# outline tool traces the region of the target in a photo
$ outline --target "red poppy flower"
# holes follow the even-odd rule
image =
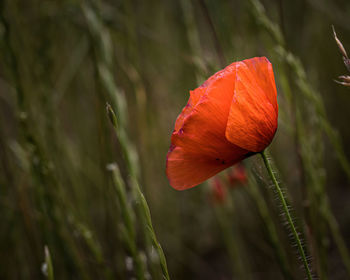
[[[253,154],[264,150],[271,143],[277,128],[278,108],[277,95],[272,67],[271,63],[264,57],[256,57],[231,64],[211,77],[200,87],[190,92],[190,97],[188,102],[177,119],[171,139],[171,145],[167,155],[167,163],[166,172],[171,186],[179,190],[183,190],[196,186],[217,173]]]

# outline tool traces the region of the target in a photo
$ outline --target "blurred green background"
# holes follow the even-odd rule
[[[346,249],[350,244],[350,182],[345,163],[350,157],[349,88],[335,83],[334,79],[347,72],[330,27],[335,26],[340,41],[350,50],[350,2],[344,1],[236,1],[189,0],[175,1],[105,0],[101,1],[65,0],[1,0],[0,10],[0,279],[44,279],[44,245],[50,249],[55,279],[131,279],[135,276],[129,253],[121,233],[121,210],[107,165],[118,162],[125,182],[128,177],[118,142],[105,111],[106,102],[123,109],[128,137],[138,154],[139,167],[139,181],[150,207],[156,233],[167,258],[171,279],[286,279],[302,279],[302,270],[288,239],[288,232],[280,218],[278,207],[258,158],[246,159],[250,178],[255,178],[260,197],[265,201],[287,261],[289,273],[283,272],[274,254],[274,248],[255,198],[250,192],[248,183],[229,190],[225,202],[213,203],[210,183],[180,193],[171,188],[165,175],[165,161],[175,120],[189,97],[189,90],[197,87],[211,75],[231,62],[257,56],[267,56],[274,66],[280,110],[279,128],[270,150],[280,173],[280,179],[288,189],[299,227],[305,236],[305,242],[314,272],[321,279],[348,279]],[[148,244],[136,212],[137,246],[147,267],[146,279],[162,279],[155,250]],[[137,204],[130,195],[130,205]]]

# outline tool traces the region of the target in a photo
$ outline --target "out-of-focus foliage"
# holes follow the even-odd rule
[[[271,148],[271,153],[281,173],[281,180],[288,187],[300,230],[304,233],[306,246],[314,272],[322,279],[347,279],[344,256],[338,248],[341,241],[343,250],[350,246],[350,182],[339,161],[333,144],[323,127],[322,117],[313,103],[303,95],[296,71],[283,56],[290,53],[304,66],[306,84],[316,93],[324,105],[326,119],[338,133],[344,149],[343,156],[350,159],[349,89],[334,82],[337,77],[347,72],[330,28],[333,24],[345,48],[350,51],[350,4],[346,1],[262,1],[266,16],[280,32],[285,52],[281,52],[281,45],[264,23],[263,15],[256,12],[256,1],[169,0],[159,1],[122,0],[118,1],[48,0],[3,0],[0,4],[0,250],[0,279],[40,279],[53,272],[55,279],[130,279],[135,276],[135,266],[127,243],[122,209],[113,185],[110,163],[118,163],[124,181],[129,182],[129,168],[125,163],[120,142],[116,137],[105,110],[106,101],[126,119],[117,119],[117,124],[126,126],[130,148],[135,147],[140,165],[134,167],[151,211],[154,227],[167,259],[170,277],[174,279],[285,279],[292,272],[294,279],[300,279],[299,263],[288,241],[288,230],[282,225],[275,199],[270,195],[259,160],[248,159],[247,163],[253,167],[253,182],[227,191],[229,198],[219,205],[212,202],[207,184],[179,193],[170,187],[165,176],[165,160],[175,119],[188,99],[189,92],[225,64],[255,56],[267,56],[273,64],[278,90],[280,111],[279,128]],[[162,279],[158,255],[143,233],[141,219],[132,196],[131,183],[127,183],[128,202],[135,210],[134,222],[137,249],[148,278]],[[340,242],[327,221],[333,221],[339,228]],[[331,208],[319,207],[318,202],[329,204]],[[132,154],[130,163],[138,162],[136,155]],[[48,256],[53,266],[47,271]],[[278,250],[283,252],[279,259],[276,255]],[[330,208],[333,213],[328,220]]]

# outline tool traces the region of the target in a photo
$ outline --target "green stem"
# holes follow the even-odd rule
[[[164,280],[170,280],[170,278],[167,266],[166,258],[162,248],[156,236],[155,231],[153,227],[150,210],[147,202],[135,178],[131,178],[132,182],[132,185],[136,193],[137,198],[140,204],[141,209],[143,210],[145,221],[148,231],[150,237],[154,247],[155,247],[159,256],[161,268],[163,273],[163,276]]]
[[[272,246],[275,252],[276,258],[279,264],[284,277],[284,278],[289,280],[293,279],[288,263],[286,256],[284,253],[283,248],[278,236],[277,230],[275,226],[274,222],[271,216],[266,202],[258,188],[256,180],[253,176],[249,176],[248,187],[247,189],[254,200],[257,206],[259,213],[263,220]]]
[[[46,278],[49,280],[54,280],[54,275],[52,261],[50,252],[48,247],[45,245],[44,249],[45,253],[45,257],[46,271]]]
[[[130,184],[134,192],[134,196],[138,202],[140,214],[141,217],[144,218],[144,223],[147,229],[148,236],[151,240],[153,245],[156,249],[159,256],[161,268],[163,273],[163,278],[166,280],[170,280],[170,277],[168,271],[165,255],[161,246],[157,239],[153,226],[149,207],[145,198],[137,181],[137,177],[133,168],[133,165],[129,162],[130,164],[126,166],[129,168],[130,178]],[[111,106],[107,103],[106,109],[111,122],[115,129],[116,135],[120,138],[119,132],[124,132],[123,128],[118,131],[117,117],[114,112]],[[129,158],[130,149],[128,149],[121,144],[125,142],[120,142],[126,159]],[[124,138],[127,139],[126,133]]]
[[[118,166],[116,164],[112,166],[111,165],[110,169],[113,173],[113,181],[117,195],[120,205],[121,211],[125,226],[125,234],[124,238],[127,240],[126,244],[135,262],[136,274],[138,280],[143,280],[146,270],[143,264],[137,249],[136,232],[134,223],[133,210],[131,206],[127,201],[126,187],[120,173]]]
[[[283,210],[286,216],[289,225],[292,231],[293,236],[297,244],[298,250],[304,266],[307,276],[307,280],[312,280],[311,269],[310,271],[309,265],[307,261],[306,255],[300,239],[289,210],[288,207],[286,200],[277,180],[274,174],[270,163],[266,155],[265,151],[260,152],[264,162],[264,163],[271,178],[275,187],[275,189],[282,204]]]

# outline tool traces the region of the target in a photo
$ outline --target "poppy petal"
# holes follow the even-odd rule
[[[181,113],[176,120],[175,124],[175,128],[174,130],[175,132],[179,130],[183,125],[184,120],[193,110],[193,109],[197,104],[200,98],[205,92],[206,89],[201,87],[189,92],[190,93],[190,97],[187,104],[183,109]]]
[[[245,156],[239,148],[239,153],[232,151],[226,156],[230,159],[226,161],[218,158],[214,159],[212,157],[194,153],[190,153],[185,149],[187,148],[172,146],[167,155],[167,163],[166,172],[171,186],[178,190],[184,190],[195,186],[203,182],[214,175],[241,160],[245,158]]]
[[[227,139],[232,143],[239,146],[244,149],[254,152],[259,152],[265,149],[269,145],[272,140],[277,128],[277,116],[278,114],[277,95],[271,63],[265,58],[253,58],[236,63],[236,75],[234,91],[225,134]]]
[[[229,142],[225,137],[225,133],[228,115],[230,110],[230,106],[234,90],[235,70],[234,63],[217,73],[208,80],[199,88],[191,93],[190,100],[177,120],[171,141],[172,145],[168,153],[167,160],[167,175],[172,186],[177,189],[185,189],[195,186],[224,169],[243,159],[248,152],[245,150]],[[198,100],[191,96],[197,93],[196,97],[201,96]],[[192,102],[198,101],[194,107]]]
[[[255,77],[258,82],[260,87],[266,95],[266,96],[276,111],[278,110],[277,97],[277,93],[272,65],[266,57],[256,57],[256,58],[244,60],[244,62],[252,72],[254,72]]]
[[[230,110],[230,106],[234,90],[235,70],[235,66],[232,64],[216,74],[209,79],[200,87],[193,92],[200,91],[201,96],[194,108],[189,112],[186,108],[191,105],[192,95],[183,112],[179,117],[172,135],[171,141],[173,145],[184,147],[190,152],[200,153],[201,154],[210,155],[216,159],[220,147],[224,147],[224,152],[231,149],[232,145],[225,137],[225,133],[228,115]],[[182,125],[180,128],[180,122]]]

